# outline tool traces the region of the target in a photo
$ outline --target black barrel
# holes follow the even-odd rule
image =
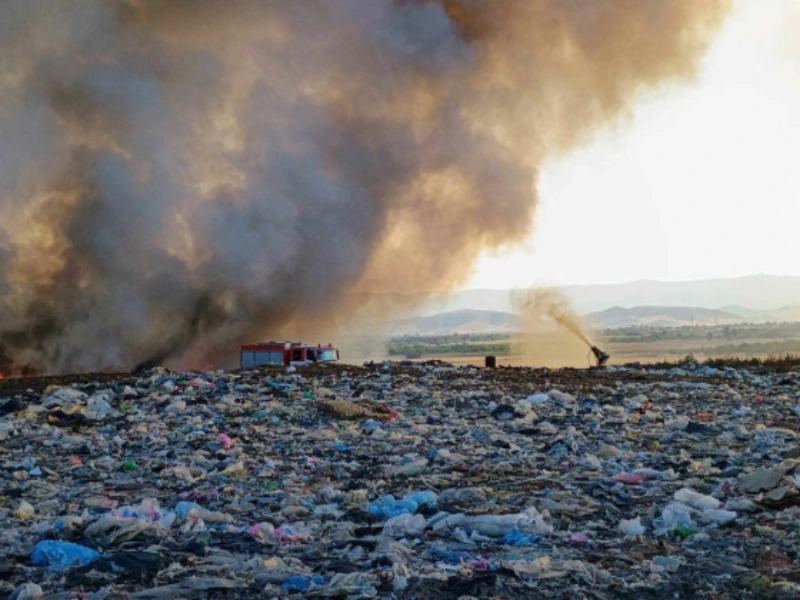
[[[496,356],[486,356],[485,359],[485,367],[488,368],[496,368]]]

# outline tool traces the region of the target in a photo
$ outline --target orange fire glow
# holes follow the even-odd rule
[[[16,379],[28,377],[30,376],[23,373],[17,374],[4,375],[4,373],[0,372],[0,381],[5,379],[7,378],[12,379],[16,378]]]

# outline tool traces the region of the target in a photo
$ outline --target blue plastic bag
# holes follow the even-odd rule
[[[403,499],[406,500],[411,501],[417,504],[418,508],[429,507],[435,507],[438,499],[435,493],[431,491],[423,491],[421,492],[415,492],[408,495]]]
[[[530,545],[536,542],[538,538],[534,535],[525,533],[518,530],[511,530],[503,536],[500,541],[504,544],[517,547]]]
[[[430,555],[435,560],[453,564],[470,561],[473,559],[472,555],[463,551],[453,551],[447,550],[437,545],[433,545],[430,550]]]
[[[291,576],[282,586],[284,590],[290,593],[303,592],[307,591],[311,583],[308,577],[298,576]]]
[[[315,574],[313,577],[297,576],[291,576],[282,586],[283,589],[289,593],[306,592],[313,582],[314,585],[323,585],[327,582],[324,577]]]
[[[369,513],[375,517],[392,518],[404,514],[415,514],[421,507],[432,507],[436,505],[437,499],[436,494],[430,491],[422,491],[409,494],[400,500],[396,500],[393,495],[386,495],[369,504],[368,509]]]
[[[393,495],[386,495],[369,504],[368,509],[369,513],[375,517],[390,518],[404,514],[412,514],[416,511],[417,507],[416,503],[412,502],[407,502],[403,500],[396,500]]]
[[[31,558],[34,565],[47,566],[54,570],[63,570],[75,565],[85,566],[100,558],[100,554],[93,549],[77,544],[62,541],[52,540],[46,540],[37,543],[32,553]]]
[[[183,519],[187,518],[190,512],[195,509],[202,509],[201,506],[193,502],[182,501],[177,503],[175,510],[176,515],[179,519]]]

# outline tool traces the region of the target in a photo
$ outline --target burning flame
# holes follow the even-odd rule
[[[0,381],[7,379],[19,379],[32,377],[36,376],[33,374],[20,373],[16,374],[9,374],[7,375],[1,372],[0,373]]]

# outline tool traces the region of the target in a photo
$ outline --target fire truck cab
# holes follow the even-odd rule
[[[313,346],[297,342],[271,341],[259,343],[242,345],[240,356],[240,368],[245,369],[265,365],[272,365],[299,366],[319,362],[335,362],[339,360],[339,350],[329,344]]]

